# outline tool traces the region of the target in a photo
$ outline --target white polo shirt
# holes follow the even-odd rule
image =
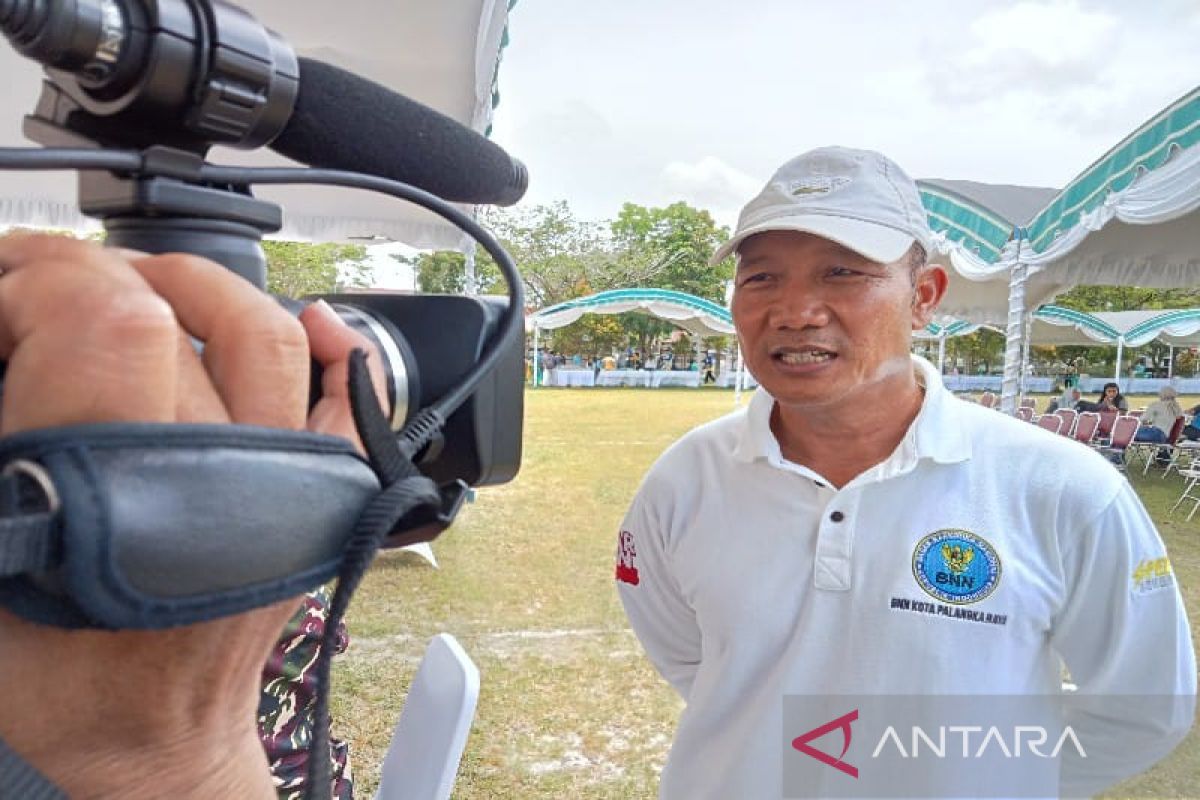
[[[656,668],[688,701],[661,782],[660,797],[681,800],[781,798],[782,697],[791,694],[1053,694],[1061,691],[1063,661],[1082,694],[1094,694],[1100,710],[1106,694],[1191,694],[1175,718],[1133,721],[1095,716],[1067,721],[1077,730],[1112,741],[1116,755],[1083,766],[1064,764],[1063,782],[1079,797],[1144,770],[1171,750],[1191,726],[1196,684],[1195,656],[1182,600],[1169,572],[1163,544],[1133,489],[1109,462],[1088,448],[1013,418],[954,398],[930,363],[913,358],[918,378],[927,389],[922,409],[893,455],[838,490],[809,468],[785,461],[768,424],[774,400],[760,388],[748,408],[693,430],[667,450],[648,472],[623,523],[617,553],[617,586],[631,623]],[[976,557],[952,565],[954,545]]]

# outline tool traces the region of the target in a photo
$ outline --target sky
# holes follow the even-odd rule
[[[614,218],[625,201],[656,207],[680,200],[711,211],[720,223],[733,226],[739,209],[784,161],[812,147],[835,144],[876,149],[890,156],[915,178],[947,178],[1060,188],[1142,123],[1200,83],[1200,1],[1158,0],[1147,3],[1070,0],[1026,0],[1021,2],[746,0],[519,0],[509,16],[510,45],[503,53],[492,138],[529,166],[531,187],[521,205],[566,200],[578,218],[598,221]]]

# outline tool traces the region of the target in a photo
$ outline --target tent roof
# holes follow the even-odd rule
[[[703,337],[734,334],[732,319],[728,310],[710,301],[689,294],[668,290],[648,288],[634,288],[608,291],[568,301],[545,308],[527,317],[526,328],[554,329],[573,323],[586,313],[615,314],[638,311],[658,317]]]
[[[1048,304],[1034,312],[1031,336],[1034,343],[1041,345],[1114,345],[1121,339],[1126,346],[1141,346],[1155,339],[1177,346],[1188,347],[1200,346],[1200,309],[1156,309],[1112,312],[1085,312]],[[946,337],[967,335],[982,327],[962,320],[948,321],[942,319],[941,324],[931,323],[917,338],[938,338],[943,332]]]
[[[1200,146],[1200,86],[1144,123],[1057,193],[1034,187],[999,186],[962,181],[926,180],[918,182],[937,246],[934,260],[950,267],[950,283],[941,310],[949,315],[991,325],[1004,325],[1007,317],[1010,272],[1017,262],[1029,265],[1023,288],[1026,308],[1034,308],[1074,285],[1137,285],[1157,288],[1200,285]],[[1008,239],[1001,238],[1005,225],[1010,226]]]
[[[1045,252],[1056,237],[1084,221],[1085,217],[1104,203],[1110,194],[1126,189],[1138,178],[1163,166],[1177,153],[1200,142],[1200,88],[1199,86],[1140,126],[1068,184],[1029,222],[1027,236],[1030,245],[1036,253]]]
[[[265,25],[279,32],[302,55],[318,58],[358,73],[433,107],[476,130],[485,131],[490,125],[500,53],[505,40],[508,6],[505,0],[463,0],[433,4],[422,0],[341,0],[332,21],[327,3],[297,3],[290,0],[238,0]],[[258,187],[257,195],[282,204],[286,215],[280,237],[313,240],[382,237],[420,247],[461,249],[468,241],[456,228],[427,212],[394,199],[368,192],[320,187]],[[76,176],[65,172],[0,172],[0,224],[91,230],[99,227],[76,211]],[[31,146],[21,133],[21,117],[33,109],[40,91],[41,72],[36,64],[20,56],[6,43],[0,43],[0,110],[0,147]],[[210,161],[265,166],[293,163],[264,149],[252,153],[216,147]]]
[[[1029,221],[1055,197],[1059,190],[1053,188],[984,183],[964,180],[924,179],[918,181],[919,185],[953,194],[1006,221],[1010,226],[1023,225]]]

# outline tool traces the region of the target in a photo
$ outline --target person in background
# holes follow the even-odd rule
[[[1056,410],[1075,410],[1081,399],[1081,393],[1077,386],[1068,383],[1059,397],[1057,403]]]
[[[1114,382],[1108,382],[1104,386],[1092,409],[1100,413],[1128,413],[1128,404],[1125,398],[1120,392],[1119,385]]]
[[[1182,429],[1181,436],[1189,440],[1196,441],[1200,441],[1200,404],[1188,411],[1191,416],[1191,421]]]
[[[1135,435],[1135,442],[1166,443],[1176,421],[1184,412],[1177,399],[1178,393],[1174,387],[1164,386],[1158,392],[1159,399],[1147,407],[1141,418],[1141,426]]]

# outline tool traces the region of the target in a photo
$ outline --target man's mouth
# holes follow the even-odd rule
[[[772,358],[784,364],[799,366],[825,363],[836,358],[836,354],[830,351],[819,348],[806,348],[802,349],[782,348],[772,352]]]

